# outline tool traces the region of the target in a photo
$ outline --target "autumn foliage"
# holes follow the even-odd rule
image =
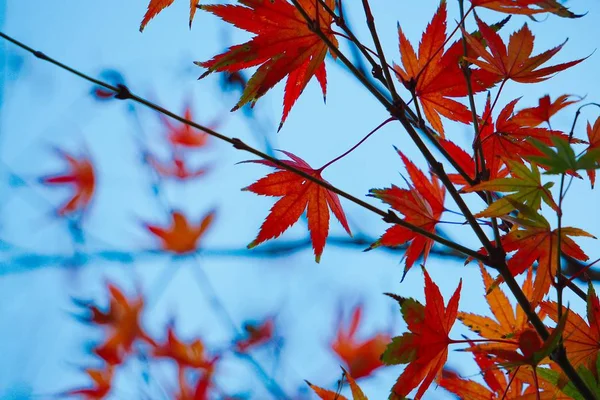
[[[332,229],[343,229],[343,240],[374,252],[387,248],[404,251],[400,281],[411,274],[423,277],[423,295],[419,300],[403,295],[402,283],[387,297],[404,329],[391,324],[375,331],[367,325],[368,307],[345,303],[326,343],[327,351],[342,366],[337,390],[328,387],[332,382],[306,382],[311,396],[327,400],[344,399],[343,390],[355,400],[368,399],[359,384],[384,370],[395,372],[386,390],[390,399],[425,398],[438,387],[463,399],[600,399],[600,301],[591,282],[584,291],[576,284],[597,261],[583,250],[582,242],[596,240],[595,234],[570,224],[564,202],[573,181],[586,180],[586,190],[593,190],[600,161],[600,116],[578,125],[582,107],[599,105],[575,93],[552,96],[507,98],[507,86],[541,84],[562,72],[594,59],[586,54],[564,62],[556,61],[567,40],[540,51],[534,32],[543,19],[586,18],[555,0],[472,0],[452,16],[447,1],[441,1],[417,42],[398,24],[398,49],[382,48],[371,0],[232,0],[220,5],[190,0],[188,26],[200,12],[220,18],[220,23],[249,33],[249,39],[203,61],[194,62],[201,79],[221,72],[244,88],[231,111],[251,108],[283,79],[283,109],[278,128],[285,136],[284,122],[295,117],[292,109],[314,76],[324,98],[327,92],[326,62],[341,64],[387,112],[388,118],[344,154],[332,151],[330,160],[317,169],[291,150],[262,151],[237,138],[216,131],[220,125],[205,126],[195,123],[191,103],[187,103],[180,117],[133,94],[124,82],[102,85],[91,92],[97,101],[133,100],[160,112],[161,140],[167,156],[144,150],[143,162],[157,180],[184,185],[213,173],[213,163],[193,161],[193,155],[211,150],[209,144],[218,139],[252,155],[237,168],[256,169],[256,181],[241,189],[245,196],[273,197],[271,209],[251,210],[264,220],[243,252],[274,247],[294,224],[305,233],[316,262],[331,256],[325,248]],[[151,309],[142,291],[128,293],[114,283],[106,283],[106,304],[74,298],[75,317],[101,336],[89,349],[96,363],[82,368],[90,384],[65,390],[59,395],[98,400],[114,395],[113,383],[130,360],[141,359],[149,366],[168,362],[174,372],[165,397],[176,399],[242,398],[221,386],[221,376],[230,358],[250,364],[269,394],[275,398],[293,398],[275,374],[265,370],[253,353],[267,349],[277,352],[284,341],[276,314],[238,324],[225,314],[233,333],[226,343],[215,345],[200,337],[181,334],[176,320],[165,321],[162,331],[149,329],[143,319]],[[387,167],[401,172],[397,180],[355,196],[326,179],[330,167],[346,156],[360,162],[359,147],[384,126],[401,127],[416,146],[418,153],[395,147],[398,163]],[[174,259],[199,257],[223,210],[211,209],[196,217],[170,205],[163,220],[138,219],[138,230],[153,244],[147,252],[170,254]],[[66,169],[43,174],[38,181],[49,191],[62,186],[71,192],[55,211],[60,218],[83,218],[97,197],[96,166],[87,151],[78,156],[63,150],[56,150]],[[479,268],[483,284],[466,287],[457,268],[447,275],[448,296],[427,263],[438,246],[464,261],[464,268]],[[346,204],[364,208],[389,225],[372,238],[352,237],[362,223],[346,215]],[[360,39],[346,17],[346,9],[364,12],[369,40]],[[151,0],[140,26],[140,32],[175,0]],[[477,371],[464,377],[451,361],[455,350],[468,355]],[[449,223],[475,237],[478,243],[468,246],[443,231]],[[467,290],[484,304],[489,315],[471,312],[465,297]],[[201,289],[221,315],[225,310],[209,284]],[[565,300],[567,292],[588,311],[582,316]],[[361,70],[347,54],[348,45],[368,68]],[[578,266],[576,274],[566,274],[566,264]],[[573,124],[555,123],[557,114]],[[247,82],[241,74],[251,68]]]

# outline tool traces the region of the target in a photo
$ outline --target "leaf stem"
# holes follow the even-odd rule
[[[357,143],[348,150],[339,156],[328,162],[316,171],[321,172],[327,167],[346,156],[357,148],[363,143],[371,136],[388,123],[396,119],[394,117],[390,117],[376,127]]]

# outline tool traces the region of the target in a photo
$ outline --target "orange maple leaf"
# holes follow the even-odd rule
[[[171,145],[175,147],[193,148],[196,149],[206,146],[209,137],[207,133],[201,131],[187,124],[181,123],[174,123],[167,117],[161,114],[160,115],[161,121],[167,130],[167,138]],[[184,118],[189,121],[193,121],[194,119],[191,106],[189,105],[185,107]],[[217,125],[214,122],[211,126]]]
[[[86,369],[85,372],[93,382],[93,387],[71,390],[65,393],[66,396],[79,396],[84,399],[89,400],[98,400],[103,399],[110,393],[114,373],[114,369],[112,365],[108,364],[105,369]]]
[[[463,400],[495,400],[510,399],[547,400],[570,399],[570,397],[563,395],[552,385],[542,381],[536,381],[537,376],[533,377],[531,371],[525,372],[518,368],[507,371],[508,376],[501,370],[493,359],[481,353],[473,353],[476,362],[481,372],[487,387],[478,382],[462,378],[456,373],[447,369],[443,369],[441,377],[436,381],[438,385],[456,395]]]
[[[368,339],[360,341],[355,338],[360,322],[362,314],[362,306],[356,306],[352,312],[351,321],[347,331],[341,324],[338,328],[337,335],[331,346],[332,349],[346,365],[350,374],[356,379],[368,376],[375,370],[385,365],[381,362],[381,356],[391,340],[391,335],[380,333]]]
[[[390,188],[382,189],[371,189],[369,195],[377,198],[388,204],[394,209],[405,215],[405,221],[434,233],[436,225],[439,221],[444,210],[445,191],[435,176],[431,175],[431,181],[427,179],[424,173],[415,166],[403,153],[396,149],[403,161],[408,172],[412,184],[410,189],[401,189],[394,185]],[[421,255],[425,262],[433,245],[433,241],[399,225],[394,225],[386,231],[378,241],[371,245],[369,249],[381,246],[397,246],[411,241],[405,254],[406,262],[404,272],[404,276]]]
[[[436,131],[443,137],[444,131],[440,115],[452,120],[467,123],[472,122],[472,115],[468,108],[450,97],[462,97],[468,95],[468,89],[464,75],[459,67],[459,61],[463,54],[462,44],[458,42],[451,46],[445,53],[440,50],[447,39],[446,30],[446,2],[441,2],[439,8],[423,34],[419,47],[418,57],[399,25],[398,27],[401,59],[403,67],[394,64],[394,69],[402,83],[416,95],[420,102],[425,115],[432,127]],[[497,79],[485,71],[477,70],[471,70],[472,89],[476,92],[488,89],[496,83]]]
[[[168,178],[173,178],[179,180],[185,180],[197,178],[205,174],[209,171],[209,167],[204,167],[193,170],[190,170],[184,159],[176,155],[168,162],[163,162],[157,159],[155,156],[147,155],[146,158],[147,162],[152,166],[161,177]]]
[[[589,145],[587,151],[594,149],[600,149],[600,116],[592,126],[588,120],[587,127],[587,131],[588,141]],[[587,170],[587,172],[593,189],[595,183],[596,171],[592,169]]]
[[[393,338],[382,357],[382,361],[387,365],[408,364],[392,389],[392,394],[404,399],[414,388],[419,387],[414,399],[420,399],[433,381],[442,371],[448,355],[448,345],[453,342],[448,336],[457,316],[462,280],[445,307],[443,298],[438,287],[431,279],[427,271],[423,268],[425,283],[424,287],[426,302],[424,306],[414,299],[393,296],[400,303],[402,315],[407,324],[409,332]]]
[[[513,121],[518,124],[524,126],[535,127],[545,122],[550,126],[550,118],[562,109],[572,104],[576,103],[581,100],[570,100],[571,95],[562,95],[552,102],[549,95],[545,95],[539,99],[538,106],[522,109],[513,117]]]
[[[140,25],[140,32],[142,32],[149,21],[161,12],[161,11],[170,6],[174,3],[174,0],[150,0],[146,13]],[[196,10],[199,0],[190,0],[190,8],[189,25],[191,29],[191,27]]]
[[[70,185],[74,187],[74,192],[71,198],[57,210],[58,215],[63,216],[73,213],[85,211],[89,206],[95,191],[95,172],[92,162],[89,157],[85,156],[77,158],[59,149],[55,149],[58,153],[69,165],[69,171],[63,174],[44,177],[40,178],[42,183],[48,185]]]
[[[319,262],[324,248],[329,229],[330,209],[349,235],[351,235],[350,229],[337,194],[330,191],[292,172],[285,170],[268,161],[251,161],[277,168],[277,172],[272,173],[243,189],[260,195],[281,197],[271,209],[269,214],[263,223],[257,236],[247,247],[252,248],[265,241],[279,236],[299,219],[306,209],[307,211],[308,227],[314,251],[316,262]],[[290,160],[284,162],[311,175],[320,180],[327,182],[321,177],[322,169],[314,170],[301,158],[289,152],[282,151]]]
[[[471,0],[472,7],[481,7],[491,9],[500,12],[511,14],[518,14],[530,16],[541,13],[549,12],[562,17],[573,18],[577,18],[582,16],[573,13],[566,7],[554,0]]]
[[[286,119],[290,110],[312,77],[315,76],[319,82],[324,96],[326,95],[326,73],[324,61],[328,48],[318,35],[310,29],[304,17],[292,4],[285,0],[238,0],[244,6],[224,5],[204,5],[199,7],[216,15],[239,28],[257,34],[254,38],[243,44],[231,47],[228,51],[205,62],[195,63],[208,69],[201,78],[214,71],[221,71],[233,72],[250,67],[260,66],[248,82],[240,99],[232,111],[237,109],[248,103],[253,104],[271,88],[288,75],[283,102],[283,113],[279,130]],[[332,17],[321,5],[311,0],[298,0],[301,6],[311,18],[318,22],[318,27],[336,47],[338,42],[331,29]],[[333,10],[334,0],[325,0],[326,4]]]
[[[306,382],[310,388],[323,400],[349,400],[344,396],[338,392],[325,389],[317,386],[307,381]],[[354,400],[369,400],[364,394],[361,388],[359,387],[351,373],[348,372],[342,368],[344,372],[344,376],[347,380]]]
[[[218,358],[216,357],[210,359],[206,356],[204,343],[199,339],[186,343],[176,337],[173,326],[169,326],[167,332],[167,338],[165,343],[157,345],[153,351],[153,356],[160,358],[169,358],[176,362],[180,368],[189,367],[199,369],[210,369]]]
[[[259,323],[244,323],[244,330],[246,334],[244,338],[241,338],[235,342],[235,349],[239,352],[244,353],[248,351],[252,348],[260,346],[273,340],[275,328],[275,323],[274,318],[270,317]]]
[[[600,301],[591,283],[589,286],[587,300],[587,322],[579,315],[572,311],[568,313],[566,325],[563,334],[563,338],[568,358],[572,365],[576,368],[583,364],[589,369],[596,368],[596,362],[600,348]],[[541,302],[541,307],[554,322],[558,321],[558,304],[552,301]],[[562,306],[562,315],[567,312],[567,308]]]
[[[185,215],[178,211],[171,211],[171,224],[167,227],[163,227],[149,224],[145,224],[145,228],[161,240],[161,248],[165,251],[172,252],[178,254],[183,254],[196,251],[198,248],[198,242],[203,235],[213,222],[216,211],[211,211],[204,215],[200,222],[196,224],[190,224]]]
[[[550,78],[552,74],[564,70],[581,62],[582,59],[537,69],[556,54],[564,45],[566,41],[554,48],[535,56],[531,57],[534,43],[534,36],[526,24],[518,31],[512,34],[509,40],[508,49],[497,33],[476,16],[477,25],[489,48],[489,53],[480,41],[463,30],[464,36],[476,55],[483,60],[479,60],[475,57],[466,57],[466,60],[497,76],[498,80],[511,80],[522,83],[534,83],[543,81]]]
[[[518,340],[521,332],[532,327],[526,315],[521,307],[517,303],[515,312],[506,295],[498,288],[494,288],[485,295],[486,300],[495,318],[488,317],[465,312],[458,312],[458,320],[460,321],[472,331],[484,338],[491,339],[511,339]],[[528,299],[532,297],[533,291],[533,279],[532,268],[529,268],[526,278],[522,286],[523,292]],[[493,284],[493,279],[483,266],[480,265],[484,286],[486,292]],[[504,343],[493,343],[493,347],[505,347],[511,349],[517,348],[517,344]],[[536,313],[543,320],[547,314],[541,310]],[[485,348],[486,344],[481,344],[480,347]]]

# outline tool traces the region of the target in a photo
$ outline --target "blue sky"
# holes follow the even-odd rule
[[[155,113],[135,105],[140,127],[133,120],[131,105],[121,102],[97,103],[89,94],[89,84],[31,56],[0,41],[0,216],[0,264],[5,272],[0,271],[0,398],[18,398],[19,393],[43,396],[87,383],[77,368],[90,362],[83,347],[96,333],[73,320],[71,296],[104,300],[104,282],[114,280],[131,292],[141,286],[151,306],[145,323],[156,335],[171,317],[184,337],[199,335],[218,348],[232,333],[215,312],[198,282],[209,281],[236,323],[276,313],[285,342],[276,376],[292,395],[305,379],[324,386],[333,385],[339,374],[338,361],[327,350],[341,303],[348,309],[359,301],[366,305],[365,336],[384,328],[400,334],[405,328],[393,304],[380,293],[393,292],[423,300],[421,271],[415,267],[400,284],[403,267],[400,255],[379,251],[365,252],[328,245],[319,265],[308,248],[284,258],[232,257],[217,249],[243,249],[255,236],[273,201],[239,190],[269,172],[265,166],[235,163],[253,158],[217,141],[192,156],[195,163],[211,162],[215,167],[210,175],[190,184],[166,183],[162,189],[169,207],[181,209],[196,219],[217,205],[217,220],[201,245],[210,251],[196,259],[171,259],[166,255],[148,255],[142,251],[156,247],[155,240],[142,229],[141,221],[168,222],[165,206],[153,196],[147,168],[140,163],[138,135],[152,152],[167,155],[164,127]],[[198,11],[191,32],[187,25],[189,3],[181,0],[152,20],[142,35],[137,31],[146,6],[145,0],[92,2],[69,0],[58,2],[0,2],[0,26],[3,32],[93,76],[110,67],[122,72],[131,90],[179,113],[191,102],[196,120],[207,124],[219,119],[218,130],[262,148],[265,135],[274,147],[291,151],[317,167],[348,149],[387,117],[385,111],[338,62],[328,59],[328,98],[324,106],[317,82],[310,83],[290,114],[284,128],[276,134],[282,108],[283,84],[258,101],[251,121],[242,112],[228,113],[240,94],[221,92],[218,73],[197,82],[202,71],[191,62],[205,60],[250,36],[245,32],[226,28],[216,17]],[[577,94],[597,103],[600,92],[597,75],[600,62],[596,51],[600,5],[592,0],[568,2],[573,11],[588,15],[575,21],[549,16],[542,24],[514,16],[503,32],[504,37],[527,22],[536,36],[535,54],[570,39],[553,63],[589,56],[585,62],[542,84],[530,85],[508,84],[500,99],[500,105],[521,96],[520,106],[534,106],[541,95]],[[98,168],[98,192],[84,223],[85,241],[82,253],[125,251],[138,255],[131,263],[92,258],[79,267],[52,262],[53,256],[70,257],[75,247],[66,222],[52,218],[52,210],[64,201],[67,191],[39,186],[37,177],[60,170],[63,166],[52,150],[56,146],[77,152],[87,148]],[[392,145],[399,147],[424,169],[425,163],[398,124],[389,124],[353,153],[327,169],[323,178],[360,197],[373,188],[405,184],[398,173],[405,171]],[[399,63],[397,22],[415,46],[438,2],[410,3],[385,1],[371,4],[388,58]],[[447,300],[463,276],[462,304],[466,311],[486,312],[478,270],[459,261],[431,257],[426,266]],[[565,226],[577,226],[598,236],[600,194],[589,190],[589,182],[575,180],[566,199]],[[228,359],[219,383],[233,392],[252,391],[259,399],[263,390],[250,369]],[[353,233],[376,238],[387,226],[373,214],[343,200]],[[363,382],[365,393],[382,399],[401,369],[390,368]],[[469,126],[447,123],[448,137],[466,148],[471,139]],[[444,231],[474,249],[479,245],[465,227],[444,226]],[[360,38],[368,39],[361,8],[349,10],[350,20]],[[451,355],[450,364],[466,376],[477,372],[466,356]],[[573,106],[553,119],[554,128],[569,130],[574,112]],[[300,222],[282,236],[284,242],[307,237],[305,222]],[[600,257],[596,241],[585,239],[579,242],[592,260]],[[137,388],[124,379],[115,398],[125,398]],[[576,134],[583,138],[584,121],[597,117],[589,108],[579,121]],[[178,269],[166,289],[161,284],[166,270]],[[338,222],[331,222],[331,236],[344,237]],[[449,22],[458,19],[456,3],[449,4]],[[268,366],[273,356],[266,350],[256,356]],[[501,19],[499,14],[481,12],[486,22]],[[442,398],[446,394],[438,388],[430,398]],[[473,207],[482,207],[476,199],[468,199]],[[571,299],[576,310],[582,306],[579,300]],[[457,324],[456,336],[464,332]],[[477,97],[482,108],[484,96]]]

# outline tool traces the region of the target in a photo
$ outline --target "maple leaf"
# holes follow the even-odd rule
[[[549,12],[562,17],[571,18],[578,18],[584,15],[574,14],[556,0],[471,0],[472,7],[481,7],[491,9],[500,12],[511,14],[518,14],[530,16],[541,13]]]
[[[140,325],[139,320],[144,304],[144,299],[140,296],[133,299],[128,299],[118,287],[112,284],[108,284],[108,289],[110,297],[108,310],[104,311],[94,305],[79,301],[76,302],[87,309],[89,315],[83,317],[84,320],[95,325],[104,326],[106,330],[107,336],[106,340],[100,345],[95,348],[94,352],[111,365],[116,365],[122,363],[125,356],[130,353],[135,340],[140,339],[152,345],[155,345],[154,341],[147,335]]]
[[[558,252],[558,243],[559,229],[551,230],[547,220],[529,207],[513,202],[513,206],[522,214],[532,219],[504,217],[522,227],[524,229],[515,229],[500,238],[505,252],[517,251],[508,261],[508,266],[511,273],[514,277],[523,272],[538,260],[538,267],[530,300],[533,304],[537,304],[548,291],[556,274],[559,261]],[[561,246],[561,252],[577,260],[585,261],[589,258],[569,236],[595,237],[580,229],[572,227],[564,227],[560,230]],[[500,275],[495,281],[494,286],[503,281]]]
[[[85,372],[93,382],[93,386],[88,388],[76,389],[68,391],[64,394],[67,396],[79,396],[87,400],[98,400],[103,399],[110,393],[114,371],[114,367],[108,364],[105,369],[86,369]]]
[[[377,198],[388,204],[394,209],[405,215],[404,221],[433,233],[436,225],[439,221],[444,210],[445,191],[435,176],[431,175],[431,181],[427,179],[424,173],[415,166],[403,153],[396,149],[406,168],[412,184],[410,189],[401,189],[394,185],[385,189],[371,189],[368,195]],[[404,276],[421,255],[426,260],[433,244],[433,240],[424,237],[402,226],[394,225],[386,231],[378,241],[371,245],[369,249],[381,246],[397,246],[411,241],[406,251],[406,262],[404,272]]]
[[[600,116],[592,126],[588,120],[587,127],[587,131],[588,141],[589,145],[586,151],[595,150],[600,149]],[[592,188],[594,187],[596,172],[593,168],[587,171],[591,184]]]
[[[499,178],[500,171],[505,164],[505,160],[514,160],[520,162],[531,155],[539,155],[543,154],[529,141],[532,137],[545,144],[551,144],[554,137],[569,138],[563,132],[535,127],[527,127],[518,123],[513,114],[514,109],[519,99],[515,99],[507,104],[499,113],[494,124],[491,117],[491,102],[489,93],[483,114],[485,121],[480,121],[480,138],[487,169],[490,170],[490,179]]]
[[[68,185],[73,186],[74,192],[69,200],[57,210],[58,215],[63,216],[77,212],[84,212],[89,206],[95,191],[95,172],[92,162],[89,157],[83,156],[78,158],[59,149],[55,150],[68,164],[70,170],[62,174],[44,177],[39,180],[44,184],[49,185]]]
[[[174,0],[150,0],[146,13],[140,25],[140,32],[142,32],[146,26],[148,22],[166,8],[170,6],[174,3]],[[191,29],[191,27],[197,6],[198,6],[199,0],[190,0],[190,10],[189,25]]]
[[[594,368],[600,349],[600,300],[596,294],[593,286],[589,283],[587,299],[587,322],[579,315],[574,312],[569,312],[567,318],[566,324],[563,335],[563,339],[569,361],[576,368],[583,365],[590,369]],[[546,301],[541,303],[541,307],[554,322],[558,321],[558,304],[553,301]],[[564,315],[567,309],[563,305],[562,314]]]
[[[153,350],[153,356],[160,358],[169,358],[173,360],[178,364],[179,368],[187,367],[199,369],[211,369],[217,357],[210,359],[206,356],[204,343],[199,339],[186,343],[176,337],[173,326],[169,326],[167,332],[167,338],[165,343],[157,345]]]
[[[477,39],[463,30],[465,38],[474,51],[481,60],[475,57],[466,57],[466,60],[487,71],[496,75],[499,80],[511,80],[522,83],[534,83],[543,81],[551,77],[551,75],[580,63],[582,59],[537,69],[556,54],[564,45],[566,41],[554,48],[535,56],[531,57],[534,43],[534,36],[526,24],[518,31],[512,34],[509,40],[508,49],[498,34],[476,16],[477,25],[489,48],[489,53]]]
[[[232,110],[233,111],[248,103],[253,104],[263,95],[287,75],[283,104],[283,113],[279,128],[281,128],[295,102],[314,75],[318,80],[324,96],[326,95],[326,73],[324,61],[328,48],[318,35],[312,31],[301,13],[286,0],[238,0],[242,6],[226,5],[204,5],[199,7],[216,15],[239,28],[254,33],[256,36],[246,43],[231,47],[228,51],[205,62],[196,62],[196,64],[208,69],[201,78],[214,71],[235,72],[249,67],[260,66],[249,80],[239,101]],[[299,0],[299,4],[313,20],[317,21],[317,25],[333,45],[337,46],[337,41],[331,29],[332,17],[322,6],[310,0]],[[334,0],[324,0],[330,9],[334,9]]]
[[[493,284],[493,279],[481,264],[480,267],[481,272],[485,289],[487,293],[485,297],[490,309],[496,319],[486,316],[482,316],[465,312],[459,312],[457,318],[472,331],[484,338],[493,340],[496,339],[518,339],[520,335],[524,330],[529,329],[531,325],[521,306],[517,304],[515,312],[505,293],[498,288],[488,291]],[[526,278],[522,286],[523,292],[528,299],[533,295],[533,287],[532,268],[529,268]],[[511,349],[518,345],[509,343],[493,343],[493,346],[504,347]],[[536,313],[543,320],[546,314],[541,310]],[[484,349],[487,344],[483,344],[479,346]]]
[[[235,343],[235,349],[239,352],[244,353],[248,351],[252,348],[260,346],[273,340],[274,335],[275,323],[273,318],[268,318],[259,323],[248,323],[244,324],[244,330],[246,334],[246,337],[238,339]]]
[[[547,168],[546,174],[568,174],[580,178],[582,177],[575,171],[582,170],[588,171],[600,168],[600,148],[590,147],[579,156],[576,156],[574,149],[570,145],[576,141],[566,140],[561,137],[553,137],[551,146],[532,138],[529,142],[539,151],[540,155],[531,154],[526,157],[529,160],[539,163],[542,167]],[[557,149],[553,151],[552,147]]]
[[[418,98],[427,119],[435,131],[444,137],[444,129],[441,121],[440,115],[452,120],[468,124],[472,121],[472,115],[468,108],[450,97],[462,97],[468,95],[468,89],[464,75],[459,67],[459,60],[463,55],[462,45],[458,42],[452,46],[444,53],[440,51],[446,40],[446,21],[447,17],[446,2],[441,2],[439,8],[423,34],[419,47],[418,57],[399,25],[398,28],[402,66],[394,65],[394,69],[401,82]],[[472,70],[472,88],[474,92],[485,90],[493,86],[497,81],[490,74],[477,70]]]
[[[475,214],[475,217],[496,217],[508,214],[514,210],[513,202],[525,204],[535,210],[540,209],[542,200],[554,210],[558,212],[559,209],[552,196],[550,189],[554,184],[552,181],[542,185],[541,180],[541,175],[536,164],[531,163],[531,170],[523,164],[510,160],[505,161],[511,173],[511,178],[499,178],[484,182],[471,187],[462,189],[465,192],[486,191],[509,192],[516,192],[501,198],[492,203],[483,211]]]
[[[393,297],[399,301],[402,314],[410,332],[393,338],[382,357],[382,361],[387,365],[408,364],[392,389],[392,395],[404,397],[415,388],[420,386],[414,398],[419,400],[436,376],[440,374],[448,356],[448,345],[453,342],[448,336],[457,316],[462,280],[445,307],[443,298],[438,287],[431,279],[427,271],[423,268],[425,283],[424,287],[426,302],[424,306],[414,299],[397,296]]]
[[[332,349],[345,364],[350,375],[357,379],[368,376],[375,370],[384,366],[380,359],[387,345],[391,341],[391,337],[387,334],[380,333],[368,339],[360,341],[355,338],[362,316],[362,306],[356,306],[352,311],[350,324],[347,330],[342,326],[339,326],[336,337],[331,346]]]
[[[279,236],[299,219],[306,209],[307,211],[308,227],[314,251],[316,262],[319,261],[324,248],[329,228],[330,209],[348,234],[352,235],[338,197],[336,194],[290,171],[284,170],[280,167],[268,161],[249,161],[266,165],[275,168],[277,172],[272,173],[243,189],[260,195],[282,197],[274,205],[263,223],[257,236],[247,247],[252,248],[265,241]],[[316,170],[299,157],[289,152],[281,151],[292,160],[282,161],[287,164],[305,172],[322,181],[327,182],[321,177],[322,169]]]
[[[193,252],[198,249],[198,242],[212,223],[215,215],[215,211],[211,211],[204,215],[200,222],[196,224],[190,224],[185,215],[178,211],[171,211],[171,223],[169,227],[162,227],[155,225],[145,224],[146,229],[159,238],[162,243],[161,246],[164,251],[172,252],[178,254],[183,254]]]
[[[572,104],[576,103],[581,100],[570,100],[571,95],[562,95],[552,102],[549,95],[545,95],[539,99],[538,106],[522,109],[514,117],[514,122],[523,126],[535,127],[540,125],[545,122],[550,126],[550,118],[562,109]]]
[[[178,180],[185,180],[197,178],[205,174],[209,171],[209,167],[205,167],[192,170],[189,169],[184,159],[177,156],[175,156],[168,162],[163,162],[151,155],[147,155],[146,160],[157,172],[161,177],[168,178],[174,178]]]
[[[186,148],[192,148],[197,149],[206,146],[209,137],[207,133],[201,131],[187,124],[181,123],[174,123],[167,117],[161,114],[160,115],[161,121],[167,130],[167,138],[171,145],[175,147],[180,146]],[[185,107],[184,118],[189,121],[193,121],[194,119],[191,106],[189,105]],[[214,123],[208,126],[214,126],[217,124]]]
[[[307,381],[305,381],[312,390],[323,400],[348,400],[346,397],[336,392],[319,387],[314,385]],[[348,372],[342,368],[344,372],[344,376],[347,380],[354,400],[368,400],[350,372]]]

